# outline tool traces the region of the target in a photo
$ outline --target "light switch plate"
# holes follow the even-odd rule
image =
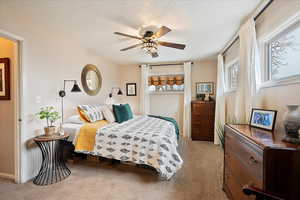
[[[41,104],[41,96],[36,96],[35,101],[36,104]]]

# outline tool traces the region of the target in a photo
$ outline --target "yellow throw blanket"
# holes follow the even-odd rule
[[[109,123],[105,120],[101,120],[93,123],[85,123],[80,129],[78,134],[76,138],[75,145],[75,151],[85,151],[92,152],[94,149],[96,133],[98,129],[108,124]]]

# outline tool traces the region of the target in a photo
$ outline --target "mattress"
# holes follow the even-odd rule
[[[112,123],[102,127],[97,130],[94,147],[87,151],[77,151],[75,152],[85,153],[117,160],[139,164],[147,165],[156,169],[162,179],[169,180],[182,167],[183,161],[177,150],[178,144],[176,132],[174,124],[168,121],[161,119],[145,116],[139,116],[122,123]]]

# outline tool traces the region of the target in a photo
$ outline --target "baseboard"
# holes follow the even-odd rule
[[[0,178],[9,179],[14,181],[15,179],[14,175],[5,173],[0,173]]]

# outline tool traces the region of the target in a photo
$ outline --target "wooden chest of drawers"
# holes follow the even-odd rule
[[[243,200],[254,199],[254,197],[245,196],[242,191],[243,186],[247,185],[251,185],[271,193],[277,194],[290,200],[299,199],[300,194],[300,190],[296,189],[300,178],[300,154],[299,147],[300,146],[281,142],[282,135],[278,133],[273,133],[266,131],[249,127],[248,125],[226,125],[225,130],[224,168],[224,183],[223,188],[230,200]]]
[[[191,119],[192,135],[192,139],[194,140],[213,141],[214,139],[214,130],[215,110],[215,103],[214,101],[204,102],[206,101],[201,101],[195,100],[197,101],[192,101],[191,108],[192,117]]]

